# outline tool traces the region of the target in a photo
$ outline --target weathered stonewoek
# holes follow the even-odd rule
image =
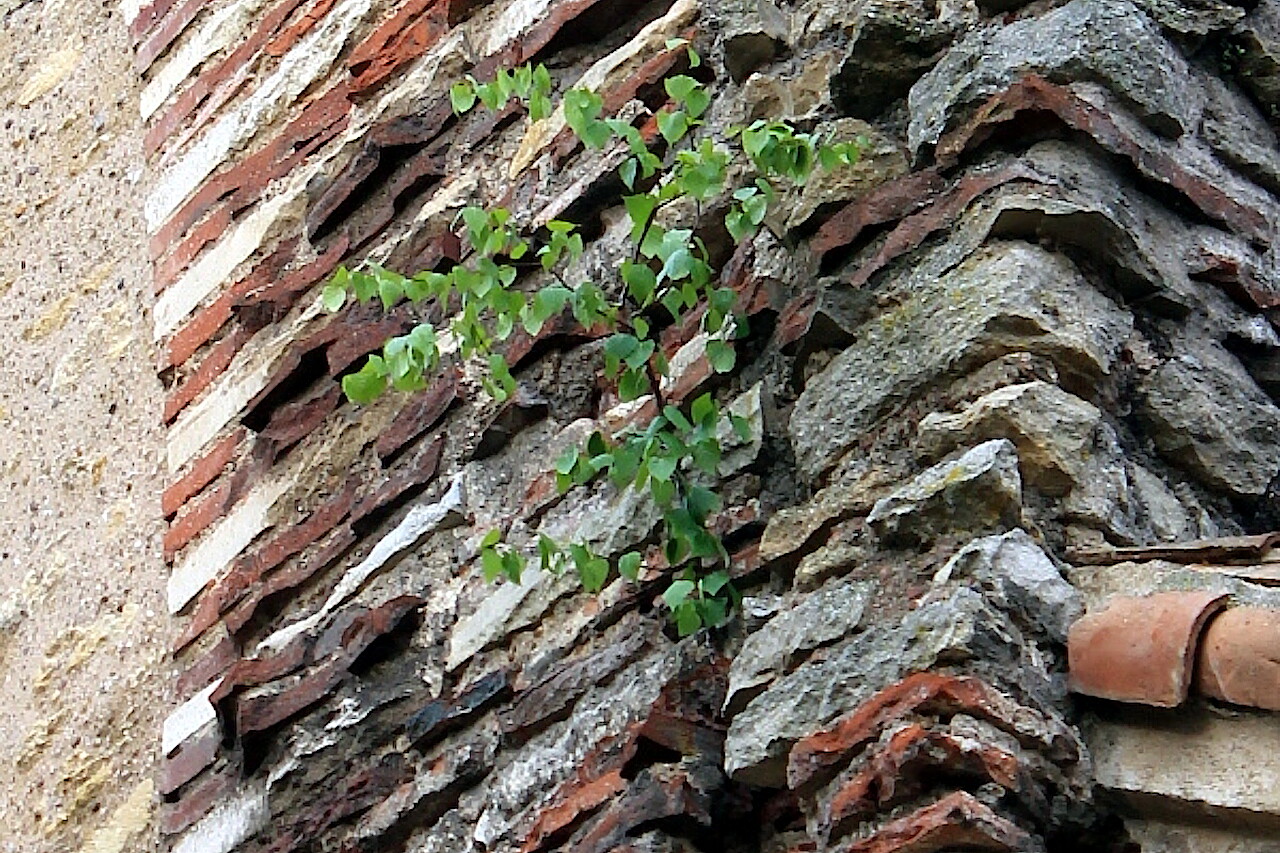
[[[274,851],[1106,851],[1211,843],[1178,823],[1232,818],[1223,845],[1262,832],[1275,797],[1232,801],[1226,786],[1167,791],[1123,763],[1112,705],[1070,694],[1065,649],[1073,623],[1124,590],[1113,569],[1068,570],[1141,558],[1142,547],[1271,530],[1280,518],[1280,284],[1276,252],[1280,163],[1275,137],[1280,4],[1182,0],[938,3],[909,0],[406,0],[156,0],[133,19],[152,167],[148,202],[173,486],[164,494],[182,707],[164,728],[163,827],[175,851]],[[359,409],[342,400],[338,380],[415,317],[412,308],[320,310],[319,287],[339,263],[376,262],[408,272],[464,260],[453,217],[464,204],[506,205],[528,226],[559,217],[584,223],[592,237],[580,272],[607,281],[627,246],[613,151],[584,151],[555,116],[532,127],[519,108],[454,117],[447,90],[461,75],[544,61],[560,89],[589,84],[651,135],[666,76],[690,70],[674,38],[689,38],[709,60],[694,71],[715,93],[705,133],[770,116],[868,145],[863,161],[791,191],[767,230],[741,246],[726,239],[715,205],[668,213],[700,231],[752,328],[732,376],[713,376],[692,325],[666,330],[676,401],[707,390],[748,418],[755,433],[726,456],[718,530],[730,548],[744,612],[728,629],[677,641],[654,601],[667,569],[654,549],[641,582],[583,596],[572,579],[529,573],[523,585],[486,585],[476,561],[479,538],[498,526],[518,545],[543,532],[613,553],[653,542],[654,513],[604,486],[556,496],[552,460],[595,428],[645,417],[602,383],[600,343],[566,320],[508,348],[521,390],[503,406],[486,399],[468,368],[444,370],[428,391]],[[1268,668],[1235,693],[1228,660],[1198,692],[1259,720]],[[1253,575],[1227,591],[1263,614],[1235,622],[1264,629],[1276,606]],[[1198,585],[1174,560],[1135,593]],[[1227,623],[1207,635],[1219,663],[1247,645]]]

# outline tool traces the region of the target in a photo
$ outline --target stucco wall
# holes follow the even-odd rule
[[[0,216],[0,767],[0,849],[8,853],[50,853],[83,849],[103,853],[150,848],[158,735],[172,691],[164,644],[171,631],[164,613],[159,496],[163,486],[159,413],[162,401],[148,319],[151,280],[141,213],[144,168],[137,108],[138,85],[122,15],[114,3],[74,2],[0,2]]]

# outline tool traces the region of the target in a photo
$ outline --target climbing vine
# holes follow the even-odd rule
[[[691,228],[664,226],[661,211],[682,200],[725,203],[724,227],[735,243],[750,239],[763,224],[778,197],[778,184],[804,184],[815,168],[831,169],[857,161],[859,142],[826,142],[783,121],[759,121],[732,130],[722,143],[699,131],[712,99],[704,84],[684,73],[664,80],[669,102],[655,117],[658,138],[647,139],[633,121],[605,115],[602,96],[584,87],[567,90],[559,100],[564,122],[588,150],[625,147],[626,157],[616,171],[625,190],[620,199],[630,220],[631,253],[619,263],[617,281],[569,281],[570,272],[584,254],[584,239],[577,223],[555,220],[531,233],[516,226],[510,210],[467,207],[458,215],[470,256],[447,272],[423,271],[407,277],[372,264],[356,269],[340,268],[321,295],[326,310],[338,312],[350,297],[389,309],[404,300],[435,303],[453,312],[446,329],[423,322],[405,334],[391,338],[341,385],[353,403],[367,405],[389,389],[408,393],[425,388],[444,358],[482,363],[484,392],[503,402],[517,387],[501,348],[519,327],[532,337],[567,310],[581,327],[610,332],[603,345],[605,372],[624,402],[651,397],[655,414],[646,424],[613,434],[596,430],[581,447],[570,447],[556,462],[557,485],[561,493],[605,478],[617,488],[646,492],[662,511],[660,538],[664,559],[675,571],[662,597],[681,636],[726,622],[738,597],[730,580],[728,551],[707,524],[722,505],[713,485],[722,455],[721,439],[734,432],[747,441],[750,427],[742,417],[723,411],[709,393],[679,405],[666,399],[672,368],[657,341],[660,328],[700,310],[700,331],[707,335],[705,356],[715,373],[731,373],[736,363],[735,342],[748,334],[746,319],[735,314],[736,291],[718,285],[707,247]],[[560,543],[540,534],[534,556],[522,554],[493,529],[480,542],[480,563],[486,579],[519,581],[530,559],[557,576],[572,566],[586,591],[599,592],[614,573],[629,581],[638,580],[645,557],[634,549],[618,556],[597,554],[581,543]],[[524,105],[532,122],[547,120],[555,113],[552,78],[544,65],[500,71],[487,83],[468,76],[450,88],[452,107],[460,116],[478,107],[502,110],[514,99]],[[541,271],[543,284],[533,291],[516,288],[517,279],[527,270]],[[729,190],[730,168],[744,159],[750,181]],[[676,39],[667,48],[685,47],[692,70],[702,59],[689,43]]]

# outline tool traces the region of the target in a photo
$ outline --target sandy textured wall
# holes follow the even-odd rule
[[[149,330],[150,279],[140,214],[143,172],[136,82],[122,17],[113,2],[0,3],[0,217],[0,767],[0,849],[8,853],[89,850],[99,853],[149,849],[158,731],[172,695],[164,652],[163,564],[160,558],[160,393]]]

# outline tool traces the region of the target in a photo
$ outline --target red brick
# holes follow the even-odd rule
[[[1072,689],[1084,695],[1161,707],[1174,707],[1185,701],[1189,689],[1197,646],[1203,629],[1209,618],[1226,604],[1226,594],[1207,591],[1165,592],[1141,597],[1116,597],[1102,610],[1086,615],[1072,626],[1068,640],[1069,669]]]
[[[209,685],[219,676],[225,673],[239,658],[238,646],[232,638],[224,633],[221,637],[207,653],[179,675],[176,684],[177,697],[188,698]]]
[[[282,452],[310,434],[320,426],[331,412],[335,410],[343,399],[342,389],[334,382],[319,393],[304,400],[290,402],[274,411],[267,426],[260,432],[259,439],[266,444],[268,457],[273,463]]]
[[[274,533],[261,545],[237,558],[231,569],[201,596],[189,622],[175,644],[175,651],[181,650],[217,622],[219,617],[238,602],[252,589],[260,584],[262,578],[290,558],[299,554],[337,526],[348,514],[354,502],[354,487],[348,487],[321,505],[303,520]],[[261,597],[273,591],[268,588],[252,600],[254,608]],[[228,619],[228,627],[234,632],[239,626]]]
[[[427,440],[421,442],[415,454],[404,464],[399,466],[369,494],[363,495],[351,512],[351,520],[356,521],[400,498],[412,490],[421,488],[433,480],[438,470],[446,435],[442,432]]]
[[[935,715],[948,718],[957,713],[963,713],[989,722],[1023,741],[1039,740],[1030,744],[1055,760],[1073,761],[1079,758],[1075,739],[1065,727],[1057,725],[1033,709],[1020,705],[977,678],[928,673],[916,673],[877,693],[859,707],[827,729],[801,739],[791,748],[787,770],[788,786],[793,789],[811,788],[828,780],[860,750],[878,738],[888,725],[909,715]],[[1048,733],[1037,737],[1020,727],[1019,721],[1036,720],[1035,729]]]
[[[225,800],[237,787],[240,781],[238,771],[233,768],[224,768],[215,773],[207,773],[175,803],[165,803],[160,806],[159,827],[162,834],[171,835],[181,832],[193,825],[217,804]]]
[[[129,26],[130,38],[135,45],[167,14],[177,0],[157,0],[142,8],[139,13]]]
[[[338,266],[347,251],[349,244],[344,238],[336,241],[318,258],[291,272],[280,272],[270,277],[255,277],[252,285],[243,289],[243,295],[238,304],[249,307],[268,306],[276,313],[282,315],[292,308],[299,296],[330,275]]]
[[[236,301],[236,295],[231,292],[224,292],[210,305],[197,311],[166,343],[163,366],[165,368],[181,365],[202,346],[212,339],[232,315],[232,308]]]
[[[837,787],[831,798],[823,807],[823,822],[834,836],[842,835],[855,828],[857,823],[889,810],[922,794],[935,779],[968,778],[979,784],[993,782],[1008,791],[1018,793],[1036,788],[1015,756],[996,745],[979,743],[970,738],[957,738],[945,732],[931,731],[917,722],[898,730],[878,747],[862,769],[851,778]]]
[[[391,631],[407,612],[421,605],[422,599],[412,596],[402,596],[359,615],[343,633],[341,651],[301,677],[273,692],[263,692],[237,697],[236,704],[237,733],[243,734],[266,730],[289,718],[318,701],[345,679],[347,667],[377,638]],[[261,662],[262,667],[274,672],[293,661],[295,652],[290,653],[277,667],[270,662]],[[258,661],[244,661],[244,678],[257,677],[264,673],[249,668]],[[232,689],[240,684],[224,685],[214,697],[230,695]]]
[[[247,431],[241,427],[218,441],[205,455],[195,462],[190,471],[165,491],[162,497],[162,512],[167,517],[173,516],[183,504],[202,490],[220,474],[237,454],[247,435]]]
[[[1239,705],[1280,711],[1280,611],[1255,607],[1235,607],[1220,613],[1211,620],[1205,630],[1200,648],[1195,683],[1198,691],[1213,698]]]
[[[347,86],[343,81],[306,106],[301,113],[265,145],[228,169],[210,177],[151,238],[152,257],[161,257],[191,228],[216,208],[227,207],[232,218],[258,201],[269,183],[286,174],[347,127],[351,107]]]
[[[996,813],[967,791],[957,791],[883,827],[869,837],[858,841],[847,848],[847,853],[933,853],[950,850],[978,850],[1008,853],[1032,849],[1031,838],[1024,830]]]
[[[349,524],[337,528],[313,550],[308,551],[291,560],[269,575],[263,583],[256,585],[248,595],[225,613],[224,622],[229,630],[235,633],[240,631],[255,615],[260,604],[271,596],[299,586],[307,581],[341,555],[357,540]]]
[[[230,365],[239,349],[251,336],[247,329],[239,328],[213,346],[193,374],[179,384],[166,399],[163,416],[165,423],[170,423],[188,405],[203,393]]]
[[[327,15],[337,0],[316,0],[310,8],[292,25],[269,43],[265,49],[266,54],[273,57],[281,57]]]
[[[556,805],[543,810],[530,830],[521,849],[523,853],[531,853],[540,849],[548,839],[577,822],[582,816],[595,810],[619,793],[627,788],[629,782],[623,778],[620,770],[614,770],[602,776],[585,782],[574,782],[573,786],[562,792]]]
[[[450,367],[443,372],[426,391],[414,396],[405,408],[379,436],[376,445],[377,456],[385,459],[422,434],[436,425],[457,399],[459,373],[456,368]]]
[[[172,562],[175,555],[213,522],[224,515],[231,505],[234,491],[232,483],[228,480],[221,483],[194,506],[188,506],[187,510],[176,517],[170,524],[163,537],[163,551],[165,562]]]
[[[214,762],[218,755],[222,737],[221,728],[215,723],[201,734],[189,738],[180,745],[172,755],[166,756],[162,759],[157,788],[161,795],[168,795],[196,777],[203,770]]]
[[[139,44],[134,53],[134,70],[140,74],[149,68],[155,58],[161,55],[186,28],[200,11],[207,5],[208,0],[187,0],[173,9],[171,3],[158,3],[141,13],[133,26],[140,27],[144,21],[149,22],[158,21],[151,33]]]
[[[835,249],[852,244],[867,227],[898,220],[930,203],[947,185],[936,168],[912,173],[878,186],[856,200],[846,205],[824,222],[810,242],[811,249],[820,257]]]
[[[226,674],[223,681],[210,697],[210,701],[216,705],[236,691],[269,683],[278,680],[299,669],[307,659],[311,639],[304,637],[297,637],[283,649],[264,658],[241,659],[234,664]]]
[[[352,91],[354,97],[364,97],[406,63],[422,55],[449,29],[449,12],[450,0],[410,0],[353,50],[348,60],[348,68],[353,78]]]
[[[992,125],[1015,120],[1020,113],[1028,111],[1051,111],[1069,126],[1090,136],[1105,149],[1128,159],[1150,176],[1158,178],[1185,195],[1205,214],[1262,243],[1271,240],[1267,213],[1239,203],[1211,181],[1185,169],[1176,157],[1161,147],[1145,147],[1120,128],[1106,109],[1086,101],[1068,87],[1055,85],[1036,75],[1028,75],[1024,79],[990,98],[964,124],[941,139],[935,153],[939,165],[945,168],[956,163],[972,141],[986,139]]]

